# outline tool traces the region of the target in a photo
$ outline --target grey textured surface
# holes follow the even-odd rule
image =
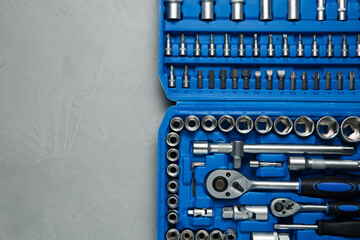
[[[95,239],[156,239],[156,178],[157,156],[157,131],[166,110],[170,105],[161,88],[157,75],[158,33],[158,0],[0,0],[0,201],[0,239],[47,239],[74,239],[78,240]]]

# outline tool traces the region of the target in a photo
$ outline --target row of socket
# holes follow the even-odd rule
[[[166,8],[166,19],[176,21],[181,20],[182,11],[181,8],[182,0],[165,0]],[[231,8],[230,20],[234,21],[241,21],[245,20],[244,12],[244,8],[245,0],[230,0]],[[201,10],[201,14],[200,19],[204,21],[211,21],[215,20],[214,5],[215,0],[200,0]],[[264,21],[273,21],[272,6],[272,0],[260,0],[259,20]],[[288,9],[287,18],[288,21],[300,21],[300,0],[287,0],[287,11]],[[347,0],[338,0],[338,21],[347,21]],[[325,9],[326,0],[317,0],[317,20],[322,21],[326,20],[326,7]]]
[[[209,232],[204,229],[200,229],[195,234],[193,230],[188,229],[184,229],[181,233],[176,229],[172,228],[167,231],[166,236],[166,240],[236,240],[237,238],[237,231],[234,229],[230,228],[225,230],[224,232],[220,230],[216,229],[212,230],[210,234],[209,233]]]
[[[260,52],[260,47],[258,34],[254,34],[252,48],[252,57],[261,57]],[[288,34],[283,34],[282,52],[281,57],[290,57],[290,48],[288,42]],[[223,57],[231,57],[231,47],[228,34],[224,35],[223,53]],[[267,52],[267,57],[275,57],[275,46],[273,42],[273,35],[269,33],[268,37]],[[300,58],[305,57],[305,48],[302,39],[301,34],[299,34],[296,53],[296,57]],[[183,57],[189,56],[188,55],[187,47],[184,34],[182,34],[181,37],[178,56]],[[244,40],[244,35],[240,33],[237,55],[239,57],[246,57],[246,54]],[[193,54],[192,57],[203,57],[201,44],[199,39],[199,35],[196,35]],[[349,45],[348,45],[346,36],[344,33],[341,46],[341,57],[345,58],[349,57]],[[326,57],[330,58],[334,57],[334,46],[332,42],[331,34],[329,34],[327,43],[326,48]],[[210,33],[210,42],[208,48],[208,57],[216,57],[216,46],[214,42],[214,35]],[[164,55],[167,57],[173,56],[171,37],[169,33],[167,35]],[[314,34],[312,44],[311,57],[316,58],[320,56],[319,51],[319,46],[316,39],[316,35]],[[356,44],[356,57],[360,57],[360,34],[358,34]]]
[[[236,69],[232,69],[230,73],[231,83],[231,89],[238,89],[239,79],[239,71]],[[278,88],[280,90],[285,90],[286,71],[284,70],[277,70]],[[243,81],[243,89],[250,89],[250,80],[252,76],[250,70],[243,70],[241,74]],[[188,65],[185,65],[182,80],[182,88],[191,88]],[[168,88],[176,88],[176,78],[174,68],[171,64],[168,79]],[[221,69],[219,74],[220,82],[220,89],[226,89],[228,75],[226,69]],[[273,90],[273,70],[267,70],[266,75],[266,90]],[[215,89],[215,74],[214,70],[210,70],[208,76],[208,89]],[[337,81],[337,90],[344,90],[344,78],[342,72],[338,72],[336,77]],[[324,90],[332,90],[332,78],[330,72],[326,72],[325,77],[325,83]],[[289,76],[290,80],[290,90],[296,90],[297,82],[297,78],[296,74],[293,70]],[[261,76],[261,71],[255,71],[255,89],[260,91],[262,79]],[[348,75],[349,84],[349,90],[355,90],[355,72],[351,71]],[[307,72],[303,72],[301,78],[302,83],[301,90],[308,90],[308,76]],[[320,90],[320,76],[318,72],[315,72],[313,78],[314,82],[313,87],[314,90]],[[197,75],[197,89],[203,89],[203,74],[202,70],[198,70]]]
[[[189,131],[197,131],[202,126],[203,130],[209,132],[214,131],[218,127],[221,131],[226,133],[230,132],[235,128],[239,134],[248,134],[254,129],[260,134],[267,134],[273,129],[279,136],[285,136],[289,134],[294,130],[295,134],[300,137],[308,137],[314,133],[315,127],[318,136],[324,140],[330,140],[335,138],[340,132],[343,139],[348,142],[353,143],[360,141],[360,117],[351,116],[344,119],[340,126],[337,120],[330,116],[324,116],[317,120],[316,127],[314,122],[310,117],[304,116],[299,117],[293,122],[288,116],[279,116],[274,121],[268,116],[262,115],[256,118],[254,122],[251,117],[245,115],[238,117],[235,122],[234,117],[227,115],[222,116],[218,119],[211,115],[204,116],[201,121],[197,116],[191,115],[184,120],[179,117],[172,118],[170,122],[170,128],[175,132],[171,133],[167,136],[167,142],[171,147],[175,147],[180,143],[180,139],[179,135],[175,133],[181,131],[184,127]]]

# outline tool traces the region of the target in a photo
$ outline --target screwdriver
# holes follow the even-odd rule
[[[290,224],[274,224],[274,229],[288,230],[290,229],[297,230],[295,229],[302,230],[314,230],[316,231],[318,235],[328,235],[348,237],[360,237],[360,221],[342,221],[338,222],[326,221],[317,221],[315,225]]]

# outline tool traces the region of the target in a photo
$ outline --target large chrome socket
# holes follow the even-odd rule
[[[316,126],[316,130],[319,137],[325,140],[330,140],[334,138],[338,135],[339,131],[339,125],[337,121],[337,120],[330,116],[326,116],[319,119]]]
[[[232,131],[235,125],[235,121],[232,117],[228,115],[224,115],[219,119],[218,124],[219,128],[221,131],[226,133]]]
[[[301,116],[296,119],[294,123],[294,130],[296,134],[300,137],[307,137],[314,133],[315,127],[315,125],[312,119],[306,116]]]
[[[274,129],[276,133],[282,136],[288,135],[292,131],[293,127],[293,123],[291,119],[289,117],[285,116],[279,116],[279,117],[275,119],[274,125]]]
[[[355,143],[360,141],[360,118],[358,117],[353,116],[349,117],[344,120],[343,121],[341,125],[341,134],[344,140],[350,143]]]
[[[273,126],[273,122],[270,117],[263,115],[262,115],[257,118],[256,117],[255,123],[255,127],[256,131],[260,134],[266,134],[270,132],[272,130]]]
[[[252,131],[254,125],[253,120],[248,116],[244,115],[239,117],[238,117],[235,123],[236,130],[240,133],[242,134],[246,134]]]
[[[169,20],[180,20],[181,18],[181,10],[182,0],[165,0],[166,12],[166,19]]]

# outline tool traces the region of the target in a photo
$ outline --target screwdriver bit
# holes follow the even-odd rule
[[[242,73],[242,77],[244,81],[244,89],[249,89],[249,82],[251,75],[251,71],[249,70],[243,70]]]
[[[210,34],[210,39],[209,50],[209,54],[208,52],[209,57],[216,57],[216,47],[214,43],[214,41],[213,34]]]
[[[327,0],[317,0],[317,20],[320,21],[324,21],[326,19],[325,6],[325,1]]]
[[[349,89],[351,90],[355,90],[355,74],[352,70],[349,74]]]
[[[320,82],[319,84],[320,78],[318,71],[317,73],[316,71],[313,77],[314,81],[314,90],[319,90],[319,86]]]
[[[209,89],[214,89],[215,81],[215,79],[214,70],[210,70],[209,73]]]
[[[303,72],[302,77],[302,90],[307,90],[308,88],[308,79],[307,72]]]
[[[194,57],[201,57],[202,53],[201,55],[201,45],[199,40],[199,36],[197,33],[196,37],[194,49]]]
[[[229,41],[229,37],[228,34],[225,34],[224,42],[223,51],[223,56],[226,57],[230,57],[231,53]]]
[[[358,34],[357,37],[357,44],[356,53],[356,57],[360,57],[360,34]]]
[[[271,70],[267,70],[267,90],[272,90],[273,88],[273,71]]]
[[[332,42],[331,38],[331,34],[329,34],[328,37],[328,39],[326,51],[326,57],[331,58],[334,56],[334,51]]]
[[[181,36],[181,39],[179,51],[179,56],[183,57],[187,56],[187,52],[185,40],[185,36],[183,33]]]
[[[278,76],[279,86],[279,90],[284,90],[284,86],[285,74],[285,70],[278,70],[278,74],[277,78]]]
[[[245,57],[245,48],[243,34],[240,34],[239,37],[238,53],[238,57]]]
[[[197,81],[197,87],[198,89],[202,89],[203,87],[203,81],[202,70],[198,70]]]
[[[275,51],[273,43],[273,35],[271,34],[269,34],[268,41],[267,56],[270,57],[274,57],[275,55]]]
[[[289,57],[289,48],[287,34],[283,34],[283,38],[282,51],[282,57]]]
[[[257,34],[254,34],[253,50],[253,57],[259,57],[260,55],[260,50],[258,41]]]
[[[331,90],[331,76],[330,72],[327,72],[325,76],[325,81],[326,81],[325,85],[325,89],[327,90]]]
[[[222,89],[226,89],[226,85],[227,71],[225,69],[221,69],[220,72],[220,88]]]
[[[255,74],[255,89],[257,89],[257,90],[261,89],[261,73],[260,71],[256,71]]]
[[[301,34],[299,34],[299,39],[297,45],[297,57],[304,57],[304,46],[301,39]]]
[[[339,90],[343,90],[343,79],[342,72],[338,72],[337,75],[337,89]]]
[[[235,69],[231,70],[232,88],[233,89],[238,89],[238,85],[239,71]]]
[[[296,73],[293,71],[292,70],[290,77],[291,82],[290,85],[291,85],[290,88],[292,90],[296,90]]]
[[[313,36],[312,49],[312,54],[311,56],[315,58],[315,57],[319,57],[319,49],[316,38],[316,35]]]
[[[172,47],[170,34],[167,34],[166,42],[165,51],[165,56],[172,56]]]
[[[346,36],[344,33],[342,43],[341,53],[341,57],[343,58],[347,58],[349,55],[348,46],[346,38]]]
[[[168,87],[171,88],[175,88],[176,86],[176,78],[174,74],[174,67],[172,64],[170,67],[170,72],[168,78]]]
[[[189,66],[185,65],[184,70],[182,86],[184,88],[190,88],[190,79],[188,73],[188,67]]]

